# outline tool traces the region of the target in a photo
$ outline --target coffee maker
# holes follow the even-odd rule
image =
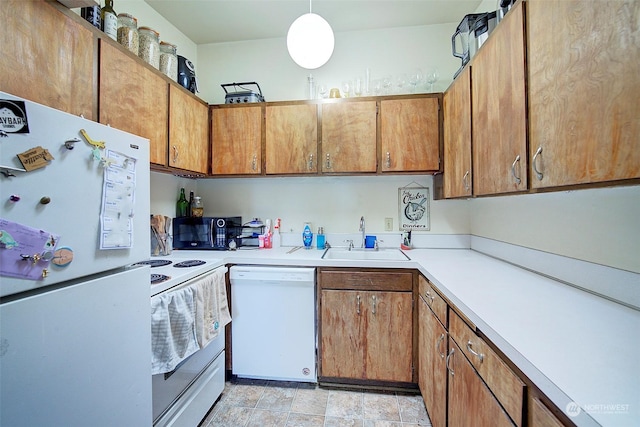
[[[195,68],[192,62],[184,57],[178,54],[178,75],[177,82],[182,86],[193,93],[199,92],[198,88],[197,79],[195,73]]]

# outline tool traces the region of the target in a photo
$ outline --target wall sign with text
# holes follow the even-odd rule
[[[401,231],[405,230],[430,231],[429,195],[429,189],[426,187],[400,187],[398,191],[399,226]]]

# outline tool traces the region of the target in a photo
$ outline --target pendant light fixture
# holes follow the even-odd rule
[[[310,1],[310,12],[299,17],[292,23],[288,31],[287,38],[287,45],[288,51],[292,59],[300,66],[306,69],[316,69],[322,66],[329,60],[333,53],[335,40],[332,28],[326,20],[320,16],[312,12],[311,0]]]

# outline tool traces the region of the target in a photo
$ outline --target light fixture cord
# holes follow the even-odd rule
[[[310,2],[310,13],[312,13],[312,0],[308,1]]]

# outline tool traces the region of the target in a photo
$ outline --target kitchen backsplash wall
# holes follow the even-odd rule
[[[473,199],[469,204],[472,234],[582,260],[630,271],[640,273],[640,186],[606,188]]]
[[[187,193],[194,190],[203,199],[205,216],[224,216],[241,215],[245,221],[258,216],[261,220],[282,218],[282,232],[302,233],[304,222],[311,222],[315,233],[319,226],[324,227],[326,233],[358,233],[360,216],[365,216],[367,234],[385,233],[385,218],[393,218],[393,233],[400,234],[398,212],[398,189],[411,184],[430,188],[430,231],[423,234],[470,234],[468,201],[433,201],[433,180],[431,176],[302,177],[264,178],[232,178],[189,180],[152,172],[151,197],[151,209],[153,213],[175,216],[175,205],[180,187],[184,186]]]

